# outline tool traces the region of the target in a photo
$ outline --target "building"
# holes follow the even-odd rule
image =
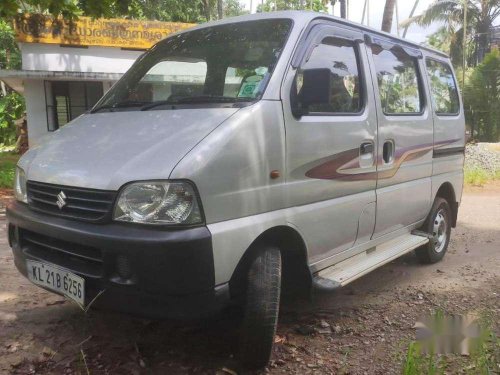
[[[81,17],[73,23],[40,15],[25,15],[15,20],[15,30],[22,57],[22,70],[0,70],[0,79],[25,97],[29,143],[30,147],[35,146],[43,136],[55,130],[90,109],[99,99],[121,76],[146,49],[169,34],[192,26],[192,24],[114,19],[94,19]]]
[[[490,28],[490,49],[493,48],[500,48],[500,26],[495,26]]]

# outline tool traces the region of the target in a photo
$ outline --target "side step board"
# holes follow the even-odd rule
[[[331,291],[343,286],[353,281],[375,269],[427,243],[430,239],[426,236],[416,235],[408,233],[387,242],[379,245],[320,271],[313,277],[313,288],[324,291]]]

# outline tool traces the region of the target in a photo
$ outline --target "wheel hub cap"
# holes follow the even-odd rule
[[[441,252],[444,248],[446,243],[447,237],[447,225],[445,213],[441,210],[439,210],[434,220],[433,227],[433,233],[434,247],[436,252]]]

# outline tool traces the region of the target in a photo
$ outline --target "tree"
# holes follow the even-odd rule
[[[230,17],[242,15],[248,13],[239,1],[240,0],[225,0],[224,3],[224,17]]]
[[[20,52],[14,37],[14,33],[12,28],[10,24],[0,19],[0,69],[20,69],[21,65],[21,59]]]
[[[263,4],[259,4],[257,8],[257,12],[264,12],[284,10],[292,10],[311,9],[311,1],[312,1],[312,10],[319,12],[326,12],[327,8],[328,0],[310,0],[303,1],[299,0],[266,0]]]
[[[217,8],[218,18],[221,19],[223,18],[223,0],[217,0]]]
[[[21,117],[24,111],[24,101],[22,97],[7,86],[2,82],[0,82],[0,145],[10,145],[14,143],[16,139],[16,133],[15,120]],[[21,58],[19,49],[15,41],[14,34],[10,24],[0,19],[0,69],[21,69]]]
[[[415,23],[421,26],[427,26],[436,21],[443,22],[448,31],[456,35],[452,39],[450,48],[460,48],[454,45],[461,43],[464,30],[463,25],[465,5],[467,8],[467,17],[468,21],[467,30],[467,35],[471,36],[469,42],[471,49],[476,57],[475,61],[471,61],[474,65],[481,61],[488,50],[488,38],[491,26],[500,15],[500,0],[436,0],[421,14],[410,18],[402,22],[401,26],[407,26]]]
[[[451,28],[446,26],[442,26],[435,32],[427,36],[426,44],[432,47],[448,54],[452,61],[453,65],[458,66],[462,65],[463,36],[459,33],[457,33]],[[468,48],[466,58],[470,65],[474,59],[473,49]]]
[[[0,18],[10,19],[21,12],[25,12],[45,14],[50,14],[56,16],[62,16],[68,19],[76,18],[81,13],[76,0],[1,0],[0,5]],[[86,0],[94,4],[95,8],[104,9],[106,4],[111,0]],[[102,3],[102,6],[97,6]]]
[[[464,90],[464,104],[467,122],[471,125],[472,137],[476,138],[482,141],[492,142],[496,142],[500,141],[500,50],[494,49],[486,55],[484,59],[471,73],[466,83]]]
[[[393,19],[395,3],[396,0],[386,0],[383,14],[382,25],[381,27],[382,31],[388,32],[390,33],[391,31]]]
[[[191,22],[195,23],[209,20],[216,17],[214,9],[215,4],[213,1],[191,0],[134,0],[129,3],[129,14],[114,14],[113,17],[117,17],[126,16],[131,18],[163,21],[182,22]],[[133,13],[130,11],[136,9]]]

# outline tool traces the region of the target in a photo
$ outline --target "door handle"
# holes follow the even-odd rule
[[[364,142],[360,145],[359,154],[359,164],[361,168],[369,168],[373,166],[375,158],[374,157],[374,143],[370,141],[366,142]]]
[[[394,162],[395,144],[393,140],[386,140],[383,145],[383,160],[385,164],[391,164]]]
[[[360,145],[360,154],[363,155],[369,154],[373,154],[373,152],[374,146],[372,142],[365,142]]]

